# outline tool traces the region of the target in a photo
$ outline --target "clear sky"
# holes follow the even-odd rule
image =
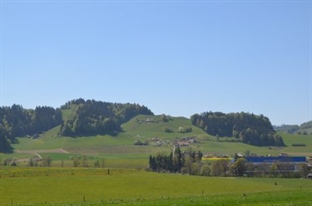
[[[27,108],[33,108],[44,105],[58,107],[70,100],[79,98],[92,99],[109,102],[136,103],[147,106],[156,114],[164,114],[189,117],[193,114],[207,111],[236,112],[247,112],[264,115],[270,118],[272,124],[299,124],[311,120],[312,94],[311,43],[311,1],[204,1],[150,1],[146,0],[138,1],[127,0],[121,1],[88,1],[48,0],[28,1],[1,0],[1,5],[0,106],[10,106],[15,103]]]

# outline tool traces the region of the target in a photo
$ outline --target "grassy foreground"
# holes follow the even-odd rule
[[[109,174],[107,168],[96,169],[84,168],[42,168],[2,167],[0,171],[0,205],[116,205],[312,205],[312,181],[305,179],[240,178],[233,178],[189,176],[177,174],[164,174],[133,170],[117,169],[110,169]]]

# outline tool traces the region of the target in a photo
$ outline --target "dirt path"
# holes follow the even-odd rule
[[[48,150],[15,150],[16,153],[24,154],[28,154],[43,153],[69,153],[66,150],[62,149],[50,149]]]
[[[69,153],[69,152],[63,149],[51,149],[49,150],[15,150],[16,153],[25,154],[33,154],[37,156],[41,159],[42,159],[41,155],[38,153]],[[21,159],[18,159],[18,162],[25,162],[29,161],[29,158],[25,158]]]

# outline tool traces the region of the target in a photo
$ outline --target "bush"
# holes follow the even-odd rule
[[[164,131],[168,133],[173,133],[174,131],[173,130],[169,128],[165,128],[165,130]]]
[[[6,166],[8,166],[9,158],[6,159],[5,158],[2,162],[1,160],[1,165]]]
[[[181,170],[181,174],[183,175],[188,173],[188,171],[186,167],[182,167]]]
[[[47,157],[43,157],[42,162],[42,166],[46,167],[50,167],[52,162],[52,158],[48,156]]]
[[[16,166],[17,164],[16,165],[16,160],[11,158],[7,158],[5,159],[0,163],[4,166]]]
[[[74,167],[78,167],[80,164],[80,159],[76,157],[74,157],[73,160],[73,165]]]
[[[83,168],[84,167],[89,167],[89,164],[87,156],[83,156],[82,161]]]
[[[206,164],[202,166],[201,169],[200,174],[203,176],[210,176],[211,172],[210,166],[207,164]]]
[[[146,142],[144,143],[139,140],[136,140],[134,144],[134,145],[143,146],[148,144]]]
[[[96,160],[94,163],[94,167],[99,168],[100,167],[100,163],[99,160]]]
[[[168,122],[170,120],[170,116],[168,116],[164,114],[162,115],[161,116],[161,120],[164,122]]]
[[[28,165],[29,166],[34,167],[39,166],[39,164],[41,160],[40,158],[36,157],[31,157],[33,158],[29,158]]]
[[[291,145],[294,147],[305,147],[306,145],[302,143],[295,143]]]
[[[187,133],[192,132],[192,128],[190,127],[179,127],[178,132],[181,133]]]

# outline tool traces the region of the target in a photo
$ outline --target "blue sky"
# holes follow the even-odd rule
[[[189,117],[193,114],[208,111],[235,112],[248,112],[268,116],[273,124],[299,124],[311,120],[312,93],[311,88],[312,75],[311,62],[311,1],[142,1],[27,1],[1,0],[1,74],[0,105],[9,106],[15,103],[27,108],[33,108],[44,105],[58,107],[68,101],[77,98],[92,99],[110,102],[137,103],[148,106],[155,114],[166,114]]]

